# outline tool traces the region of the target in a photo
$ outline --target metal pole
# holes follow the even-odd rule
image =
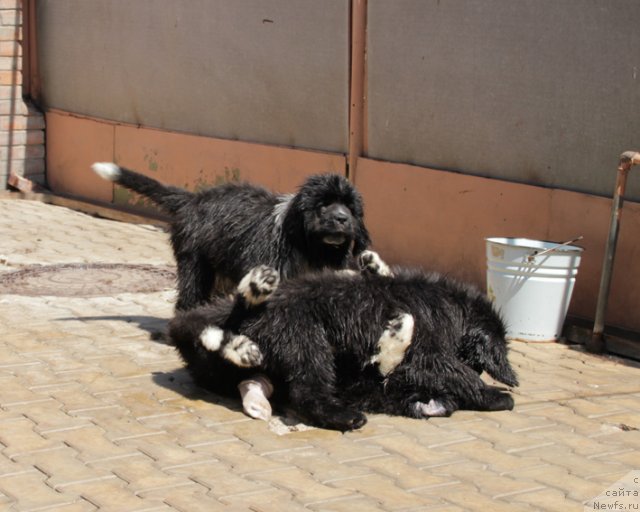
[[[349,134],[347,162],[347,178],[354,184],[358,159],[362,156],[365,134],[364,118],[365,114],[365,94],[366,82],[365,78],[366,68],[366,28],[367,0],[352,0],[351,25],[351,66]]]
[[[623,200],[628,173],[633,166],[640,164],[640,153],[629,151],[621,155],[619,163],[615,189],[612,204],[609,234],[604,257],[594,325],[591,339],[587,341],[586,347],[589,352],[602,353],[605,348],[603,335],[604,331],[605,315],[610,289],[613,266],[617,242],[619,225],[622,212]]]

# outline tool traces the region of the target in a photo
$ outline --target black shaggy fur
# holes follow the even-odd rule
[[[284,279],[309,271],[324,269],[343,269],[353,266],[353,257],[363,251],[370,243],[369,235],[363,221],[363,203],[360,195],[344,177],[333,174],[315,175],[307,179],[296,194],[276,195],[262,188],[247,184],[226,184],[195,193],[171,186],[166,186],[151,178],[113,164],[94,164],[94,170],[103,177],[149,198],[171,215],[171,241],[178,269],[178,291],[177,310],[187,310],[206,302],[214,295],[220,295],[233,290],[243,276],[253,267],[263,264],[276,268]],[[110,173],[106,175],[97,169],[108,165]]]
[[[363,411],[415,417],[429,416],[422,406],[434,400],[444,408],[444,416],[458,409],[491,410],[509,410],[514,406],[511,396],[498,388],[487,386],[478,375],[485,370],[495,379],[512,387],[519,383],[508,361],[504,324],[486,297],[477,291],[440,276],[413,271],[394,269],[394,276],[324,272],[282,282],[267,301],[251,309],[244,309],[241,300],[220,300],[208,306],[177,315],[170,324],[170,335],[197,384],[219,393],[237,394],[236,384],[249,375],[248,370],[236,367],[202,345],[200,336],[205,328],[212,325],[220,326],[228,336],[235,332],[247,336],[258,345],[263,357],[259,367],[274,383],[278,399],[287,403],[303,418],[314,425],[341,430],[359,429],[366,421]],[[411,314],[415,322],[412,339],[400,363],[385,377],[371,360],[378,350],[377,343],[389,322],[399,312]]]

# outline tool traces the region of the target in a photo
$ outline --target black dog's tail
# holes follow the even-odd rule
[[[167,186],[153,179],[141,174],[119,166],[113,163],[98,162],[92,165],[92,170],[104,179],[114,182],[137,193],[149,198],[159,206],[170,214],[174,214],[185,204],[189,201],[193,194],[186,190],[177,187]]]
[[[484,361],[484,368],[491,377],[509,386],[518,386],[519,382],[516,374],[508,360],[506,346],[504,341],[501,343],[486,343],[485,348],[488,352]]]

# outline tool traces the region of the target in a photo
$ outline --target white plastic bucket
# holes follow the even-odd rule
[[[560,336],[569,305],[583,249],[581,247],[523,238],[486,238],[487,264],[487,294],[500,312],[506,324],[508,338],[530,341],[556,341]],[[536,255],[548,250],[545,254]]]

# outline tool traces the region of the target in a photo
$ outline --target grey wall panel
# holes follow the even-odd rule
[[[628,0],[368,0],[368,154],[373,158],[403,162],[611,196],[620,152],[640,149],[640,1]],[[640,199],[640,179],[629,179],[629,196]]]
[[[348,124],[349,1],[342,0],[117,0],[37,0],[39,60],[43,86],[43,100],[46,106],[103,118],[165,129],[225,138],[343,152],[347,149]]]

